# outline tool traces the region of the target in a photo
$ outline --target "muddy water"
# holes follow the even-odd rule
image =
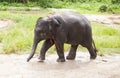
[[[70,61],[67,60],[66,62],[62,63],[58,63],[56,62],[57,56],[56,54],[50,55],[46,57],[46,61],[42,63],[38,62],[37,57],[39,56],[35,56],[30,62],[26,62],[26,57],[29,55],[17,55],[13,54],[9,55],[0,55],[0,78],[120,78],[120,55],[111,55],[113,56],[108,55],[103,57],[98,56],[96,60],[91,60],[89,59],[89,55],[90,54],[86,53],[79,52],[78,51],[76,60]]]

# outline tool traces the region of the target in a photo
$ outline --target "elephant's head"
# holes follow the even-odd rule
[[[32,58],[34,54],[38,44],[41,40],[50,39],[52,35],[54,35],[55,34],[57,29],[60,25],[60,23],[57,19],[53,18],[50,18],[46,17],[44,18],[39,18],[36,23],[36,26],[34,32],[34,40],[31,53],[27,60],[27,62]]]

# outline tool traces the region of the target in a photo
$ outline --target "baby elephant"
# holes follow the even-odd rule
[[[61,13],[57,13],[52,15],[48,17],[40,18],[37,20],[36,25],[34,32],[34,40],[31,53],[27,60],[27,62],[32,58],[35,52],[36,48],[38,44],[41,40],[45,40],[41,49],[39,59],[40,61],[44,61],[45,60],[45,56],[46,52],[49,48],[55,44],[56,49],[57,51],[58,57],[57,62],[65,62],[64,51],[64,43],[70,44],[71,46],[70,52],[69,53],[66,58],[66,59],[70,60],[74,60],[76,56],[76,50],[79,44],[87,48],[90,54],[90,58],[93,59],[95,59],[97,55],[97,51],[95,46],[94,41],[92,37],[92,31],[90,23],[84,16],[77,13],[71,12],[65,12]]]

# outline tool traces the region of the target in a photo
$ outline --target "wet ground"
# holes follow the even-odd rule
[[[71,61],[66,60],[66,62],[62,63],[60,63],[56,62],[57,56],[57,54],[55,54],[47,56],[45,62],[38,62],[37,56],[33,57],[30,62],[26,62],[26,57],[28,57],[28,54],[22,55],[17,55],[13,54],[9,55],[0,55],[0,78],[120,78],[120,55],[116,54],[112,55],[107,55],[103,57],[98,56],[97,59],[93,60],[91,60],[89,59],[89,55],[88,53],[78,52],[75,60]]]

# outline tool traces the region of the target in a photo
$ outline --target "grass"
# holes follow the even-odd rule
[[[4,13],[0,13],[0,18],[9,19],[13,20],[14,21],[16,25],[14,26],[9,26],[5,31],[1,31],[0,33],[3,33],[1,34],[0,35],[0,39],[2,40],[0,40],[3,45],[3,53],[17,53],[19,51],[28,51],[26,50],[30,49],[32,43],[33,37],[33,31],[35,24],[36,21],[39,16],[39,15],[24,14],[18,13],[13,14],[15,13],[6,12],[2,12]],[[44,17],[44,14],[40,14],[40,16],[43,15]]]
[[[13,10],[22,11],[20,10],[25,11],[36,10],[40,10],[42,8],[58,8],[56,9],[61,8],[71,9],[81,13],[87,13],[92,14],[100,13],[102,12],[98,12],[100,7],[103,5],[104,5],[108,8],[107,9],[104,13],[120,13],[120,8],[118,7],[120,7],[119,3],[117,4],[110,3],[112,2],[110,0],[108,1],[103,1],[99,2],[95,0],[91,0],[91,1],[86,0],[86,2],[81,2],[77,1],[77,2],[68,1],[64,0],[66,1],[56,0],[50,1],[49,0],[47,1],[49,2],[43,1],[43,3],[39,2],[35,1],[37,2],[30,2],[27,4],[18,3],[12,2],[14,3],[2,2],[0,4],[0,10],[4,11],[9,10]],[[33,7],[35,7],[38,9],[33,9]]]
[[[19,11],[15,12],[3,11],[4,12],[0,12],[0,18],[9,19],[11,19],[15,24],[15,26],[10,26],[8,27],[3,31],[4,30],[0,30],[0,42],[2,45],[2,51],[0,51],[2,53],[7,53],[5,54],[14,53],[27,53],[31,51],[31,48],[33,40],[33,32],[34,28],[37,18],[47,16],[49,12],[44,11],[42,12],[38,12],[37,14],[24,12],[20,11],[19,13]],[[120,29],[118,28],[113,28],[103,25],[104,24],[94,23],[92,21],[93,36],[97,47],[99,51],[99,54],[102,55],[105,53],[110,53],[108,54],[115,53],[120,53]],[[52,53],[54,53],[56,51],[54,46],[47,52]],[[70,45],[65,44],[65,51],[68,51],[70,49]],[[38,53],[41,47],[43,42],[40,42],[40,43],[37,49],[37,51]],[[78,50],[85,50],[86,52],[86,49],[80,46],[79,46]]]
[[[110,53],[108,54],[113,53],[120,53],[120,29],[119,28],[117,29],[106,26],[102,24],[94,23],[92,23],[93,27],[92,25],[93,29],[93,33],[96,45],[99,50],[101,55],[103,55],[103,53]]]

